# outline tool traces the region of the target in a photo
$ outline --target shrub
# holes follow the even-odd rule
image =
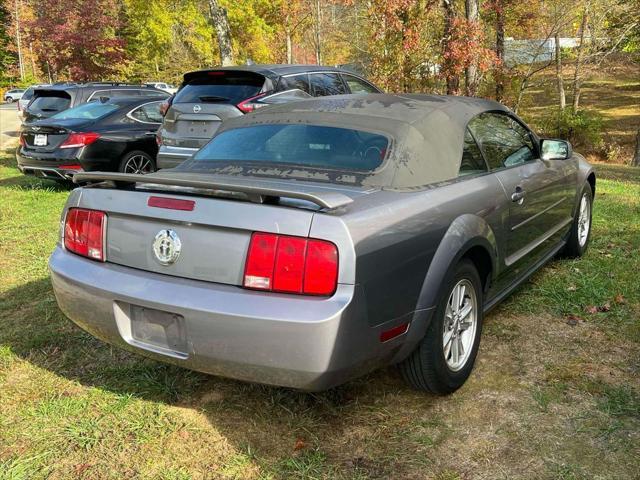
[[[595,150],[602,149],[603,142],[602,135],[602,127],[603,121],[601,115],[596,112],[585,110],[581,110],[575,113],[570,108],[566,108],[562,111],[545,119],[543,130],[548,134],[554,133],[557,137],[569,140],[572,144]]]

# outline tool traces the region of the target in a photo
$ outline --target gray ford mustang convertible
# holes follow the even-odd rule
[[[564,141],[540,139],[506,108],[492,101],[455,97],[375,94],[319,98],[271,107],[225,123],[213,139],[191,159],[175,169],[144,176],[96,172],[77,174],[74,181],[86,185],[73,191],[62,214],[60,243],[49,260],[53,284],[61,310],[82,328],[101,339],[185,367],[217,375],[308,390],[324,390],[381,366],[397,363],[409,385],[443,395],[460,387],[470,375],[478,350],[484,314],[555,255],[580,256],[588,246],[595,179],[591,166]]]

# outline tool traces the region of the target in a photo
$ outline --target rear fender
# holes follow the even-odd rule
[[[481,246],[488,252],[491,258],[492,273],[487,281],[491,282],[495,275],[497,263],[497,246],[495,234],[485,220],[473,214],[464,214],[454,220],[443,237],[429,266],[418,300],[405,343],[394,358],[394,362],[404,359],[411,353],[417,344],[425,335],[436,308],[439,298],[444,294],[443,290],[454,265],[473,247]]]

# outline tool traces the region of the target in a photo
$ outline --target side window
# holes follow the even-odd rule
[[[303,74],[285,77],[281,77],[277,89],[279,91],[284,91],[294,89],[299,89],[307,93],[311,94],[307,73]]]
[[[489,165],[492,170],[521,164],[536,158],[533,142],[528,131],[514,119],[503,113],[482,113],[470,121],[468,127],[478,143]]]
[[[463,154],[459,172],[459,176],[467,175],[477,173],[486,172],[487,168],[480,149],[468,128],[467,128],[464,139]]]
[[[139,107],[131,112],[130,116],[137,120],[141,122],[150,123],[162,123],[162,116],[160,113],[160,103],[154,102],[155,103],[146,104]]]
[[[310,83],[313,91],[311,95],[318,96],[323,96],[344,94],[347,93],[345,86],[338,74],[332,73],[320,73],[316,74],[310,74]]]
[[[351,93],[355,94],[378,93],[378,90],[371,85],[363,81],[358,78],[351,75],[346,74],[342,74],[342,77],[346,83]]]

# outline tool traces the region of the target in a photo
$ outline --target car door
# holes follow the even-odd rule
[[[479,115],[470,121],[469,128],[479,145],[491,169],[496,175],[502,185],[506,196],[509,202],[508,219],[505,223],[505,251],[504,260],[507,267],[513,266],[517,274],[534,264],[556,244],[559,236],[563,234],[571,219],[571,198],[567,180],[567,164],[560,161],[544,161],[540,159],[537,139],[519,120],[505,112],[488,112]]]
[[[153,101],[138,106],[127,114],[127,117],[133,121],[131,129],[135,132],[135,140],[141,149],[153,156],[157,153],[157,145],[155,137],[158,130],[162,122],[162,116],[160,112],[160,106],[162,102],[158,101]]]

